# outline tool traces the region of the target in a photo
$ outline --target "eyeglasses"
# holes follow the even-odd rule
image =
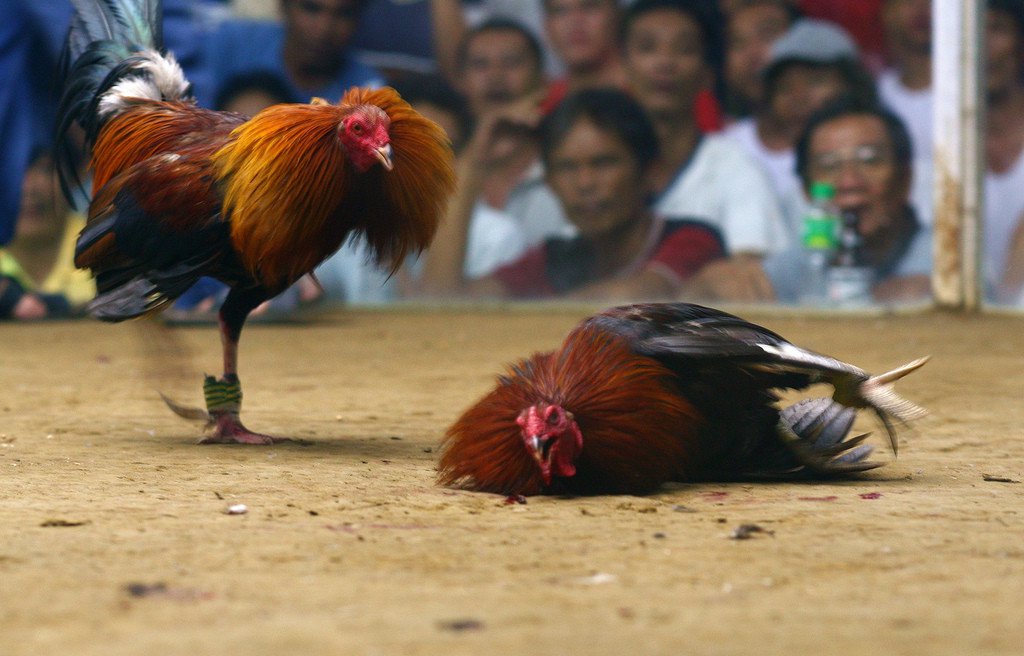
[[[824,153],[812,157],[811,165],[817,176],[835,177],[842,171],[844,166],[849,165],[861,173],[877,171],[882,167],[891,163],[892,159],[890,149],[880,145],[862,145],[841,150]]]

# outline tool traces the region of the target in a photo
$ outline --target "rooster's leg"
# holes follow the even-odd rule
[[[260,288],[233,289],[220,310],[219,323],[223,352],[224,375],[219,379],[209,376],[205,379],[204,390],[210,421],[214,426],[212,434],[204,438],[200,443],[225,443],[270,444],[284,440],[248,430],[241,422],[239,416],[242,397],[241,387],[237,372],[238,347],[241,330],[250,311],[267,299],[267,294]]]

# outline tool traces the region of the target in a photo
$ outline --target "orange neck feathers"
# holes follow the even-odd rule
[[[224,182],[224,214],[230,219],[232,240],[244,266],[259,280],[271,288],[283,287],[310,270],[326,256],[322,233],[346,190],[345,157],[337,142],[336,131],[341,116],[340,108],[328,105],[275,105],[263,111],[234,130],[231,141],[213,156],[216,176]]]
[[[225,215],[230,217],[233,243],[244,265],[255,278],[271,289],[281,288],[308,272],[337,249],[352,232],[365,234],[377,260],[397,269],[408,252],[425,248],[432,238],[445,203],[454,186],[450,146],[442,129],[418,114],[391,89],[349,91],[338,106],[319,102],[307,105],[279,105],[268,108],[234,130],[228,144],[213,156],[217,178],[223,181]],[[387,172],[378,167],[361,174],[355,172],[338,140],[337,131],[342,119],[355,105],[368,103],[381,107],[390,116],[394,171]]]
[[[537,494],[546,491],[538,466],[524,448],[516,418],[525,408],[538,403],[556,404],[573,414],[583,436],[582,452],[576,463],[576,476],[555,481],[567,492],[648,492],[664,481],[683,476],[689,467],[700,421],[695,410],[675,392],[670,372],[654,360],[633,354],[622,339],[586,326],[572,332],[558,352],[534,356],[513,366],[495,389],[465,413],[447,432],[440,464],[440,483],[505,494]]]
[[[357,198],[360,221],[354,228],[365,236],[379,264],[396,271],[408,253],[418,253],[430,244],[455,186],[454,157],[448,137],[441,127],[419,114],[390,87],[376,89],[355,88],[348,91],[339,104],[346,107],[368,104],[376,105],[387,113],[391,122],[390,130],[393,170],[385,173],[379,166],[365,175],[366,189],[375,202],[365,203]]]
[[[205,153],[221,146],[231,130],[243,120],[240,116],[205,110],[187,102],[169,102],[134,100],[134,107],[113,118],[103,127],[92,150],[89,163],[93,170],[93,192],[98,192],[114,177],[135,164],[157,155],[180,152],[184,146]],[[196,139],[194,134],[200,134],[202,138]]]

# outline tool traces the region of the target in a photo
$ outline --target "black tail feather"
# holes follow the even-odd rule
[[[201,277],[203,269],[208,262],[204,259],[194,259],[160,270],[153,270],[138,274],[124,282],[129,270],[104,272],[97,277],[97,285],[100,292],[87,306],[88,313],[96,319],[112,322],[117,322],[159,312],[164,309],[191,287]]]
[[[160,50],[163,46],[162,27],[162,0],[71,0],[75,10],[71,21],[67,44],[72,62],[81,56],[93,42],[110,41],[126,45],[135,50],[148,48]]]
[[[84,129],[86,153],[94,142],[102,123],[97,111],[100,97],[131,69],[123,65],[134,53],[147,49],[160,51],[162,47],[162,0],[71,0],[75,8],[60,65],[61,94],[56,123],[56,162],[62,190],[70,202],[74,203],[74,190],[82,186],[77,167],[79,149],[72,128],[76,123]]]

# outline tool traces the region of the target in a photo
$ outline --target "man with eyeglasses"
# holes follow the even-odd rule
[[[822,109],[812,117],[797,144],[797,170],[806,189],[819,182],[829,183],[835,187],[834,203],[839,212],[851,213],[856,219],[856,229],[863,241],[862,251],[864,262],[874,273],[872,296],[876,302],[900,302],[926,299],[930,292],[932,239],[930,227],[920,223],[908,199],[912,174],[911,142],[905,126],[893,113],[877,105],[846,97]],[[794,249],[766,260],[764,267],[779,302],[796,302],[802,280],[801,250]]]

